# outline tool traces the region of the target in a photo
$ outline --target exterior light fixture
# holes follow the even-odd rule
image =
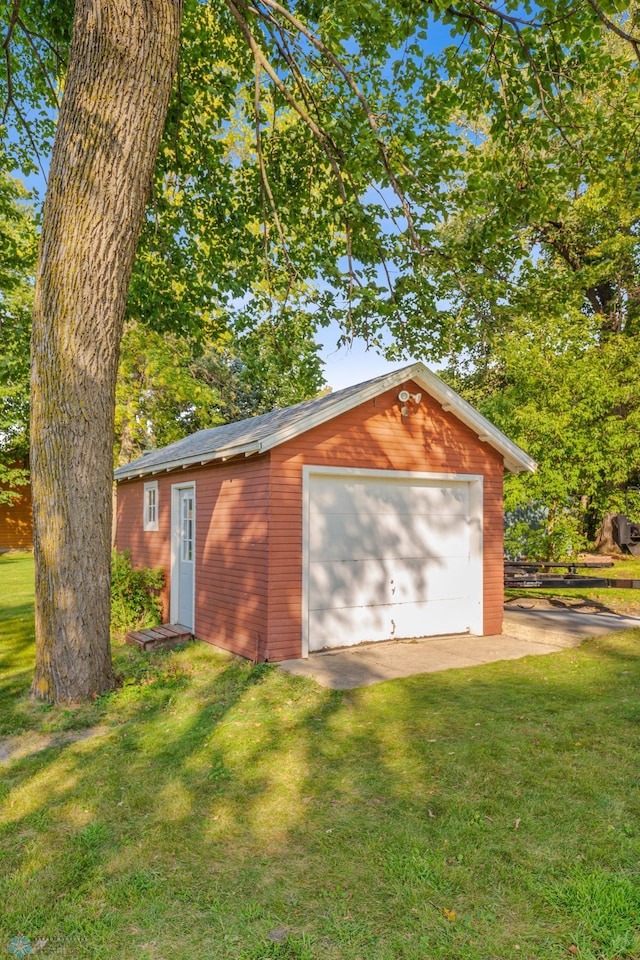
[[[419,404],[422,398],[422,393],[411,394],[405,388],[398,393],[398,400],[402,403],[401,412],[402,417],[409,415],[409,408],[407,405],[408,401],[413,401],[416,405]]]

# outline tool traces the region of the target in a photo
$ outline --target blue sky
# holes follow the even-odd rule
[[[326,328],[321,328],[316,337],[322,348],[320,355],[324,364],[323,370],[328,386],[335,390],[361,382],[391,371],[421,358],[417,357],[409,357],[404,360],[390,362],[372,349],[368,349],[364,340],[357,337],[351,345],[338,347],[337,343],[342,331],[335,323]]]

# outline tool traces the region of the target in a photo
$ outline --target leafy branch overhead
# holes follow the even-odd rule
[[[356,333],[381,346],[390,328],[395,350],[439,357],[451,348],[451,324],[460,303],[479,320],[484,310],[465,266],[448,246],[448,224],[475,216],[463,184],[479,180],[478,157],[484,146],[485,166],[491,166],[490,144],[501,144],[512,160],[508,176],[509,218],[527,220],[532,203],[544,204],[545,178],[563,178],[568,192],[578,190],[594,161],[593,114],[584,94],[603,73],[626,75],[634,40],[615,46],[592,6],[540,8],[538,20],[523,21],[482,4],[438,10],[433,4],[414,10],[403,4],[367,7],[366,31],[354,16],[347,31],[338,19],[309,16],[274,3],[231,3],[229,17],[204,5],[186,13],[179,92],[158,171],[155,208],[148,234],[170,257],[177,235],[190,278],[216,278],[204,295],[264,316],[266,292],[276,313],[294,288],[305,299],[312,324],[338,318],[347,336]],[[207,64],[223,65],[223,87],[216,67],[203,74],[204,36],[220,41]],[[480,203],[507,207],[489,193],[496,180],[490,176]],[[442,30],[451,31],[453,42],[440,53],[429,52],[442,41]],[[588,58],[575,46],[590,36]],[[545,151],[549,140],[558,142],[564,153]],[[477,335],[473,322],[465,341]],[[509,263],[495,267],[504,274]]]
[[[573,168],[583,159],[580,98],[594,75],[621,59],[609,40],[617,37],[630,55],[637,54],[638,37],[633,10],[619,11],[612,3],[541,3],[530,16],[515,3],[499,8],[478,0],[460,4],[364,3],[348,7],[257,0],[221,0],[203,5],[189,0],[185,6],[179,74],[160,154],[144,243],[155,254],[157,271],[169,264],[178,299],[186,290],[197,326],[212,304],[251,305],[257,283],[278,305],[294,288],[305,297],[314,324],[340,319],[347,335],[361,333],[375,346],[390,326],[397,350],[414,349],[418,340],[436,355],[443,350],[441,275],[451,279],[451,296],[482,312],[467,278],[441,236],[443,227],[455,216],[456,189],[469,173],[477,146],[488,139],[508,143],[523,173],[519,190],[530,193],[531,150],[551,134],[576,153]],[[28,144],[46,142],[47,121],[64,77],[72,9],[67,2],[25,4],[15,0],[8,15],[5,39],[6,107],[15,114]],[[167,307],[160,322],[180,325],[189,320]],[[35,125],[19,105],[26,101],[41,111]],[[538,175],[550,166],[537,152]],[[255,313],[264,314],[262,296]]]

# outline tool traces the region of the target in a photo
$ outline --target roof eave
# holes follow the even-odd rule
[[[537,462],[527,456],[527,463],[523,464],[521,460],[517,462],[505,456],[504,461],[505,466],[511,473],[515,474],[523,472],[527,472],[534,473],[538,467]]]
[[[448,412],[452,412],[457,418],[476,434],[481,441],[487,443],[503,457],[505,468],[514,473],[535,471],[538,465],[530,457],[421,362],[418,362],[364,384],[361,389],[357,390],[333,404],[323,405],[318,411],[249,444],[239,443],[189,457],[185,457],[152,465],[147,468],[140,464],[133,469],[121,468],[116,472],[116,480],[120,481],[156,474],[227,459],[241,455],[248,456],[257,453],[263,453],[353,409],[359,405],[412,379],[417,383]]]
[[[193,466],[204,465],[213,461],[223,461],[239,455],[249,456],[261,452],[261,445],[254,443],[222,448],[210,452],[149,465],[145,468],[142,464],[130,469],[126,467],[119,468],[113,473],[117,482],[132,479],[139,479],[145,476],[151,476],[173,471],[181,468],[186,469]]]
[[[513,473],[524,472],[535,472],[537,464],[533,459],[443,381],[422,364],[415,364],[416,369],[411,378],[421,385],[447,412],[451,412],[475,433],[482,442],[486,442],[502,455],[506,469]]]
[[[527,471],[534,473],[537,467],[536,462],[447,385],[420,361],[412,365],[390,373],[383,379],[379,379],[332,406],[324,409],[317,414],[304,420],[304,426],[296,425],[276,431],[262,441],[261,450],[266,451],[296,437],[300,434],[342,414],[390,389],[400,386],[408,380],[413,380],[446,409],[452,412],[475,433],[482,441],[487,443],[503,456],[505,467],[512,473]]]

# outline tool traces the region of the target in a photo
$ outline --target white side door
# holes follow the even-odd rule
[[[194,630],[195,567],[195,483],[187,485],[173,485],[172,490],[172,562],[171,585],[171,621]]]

